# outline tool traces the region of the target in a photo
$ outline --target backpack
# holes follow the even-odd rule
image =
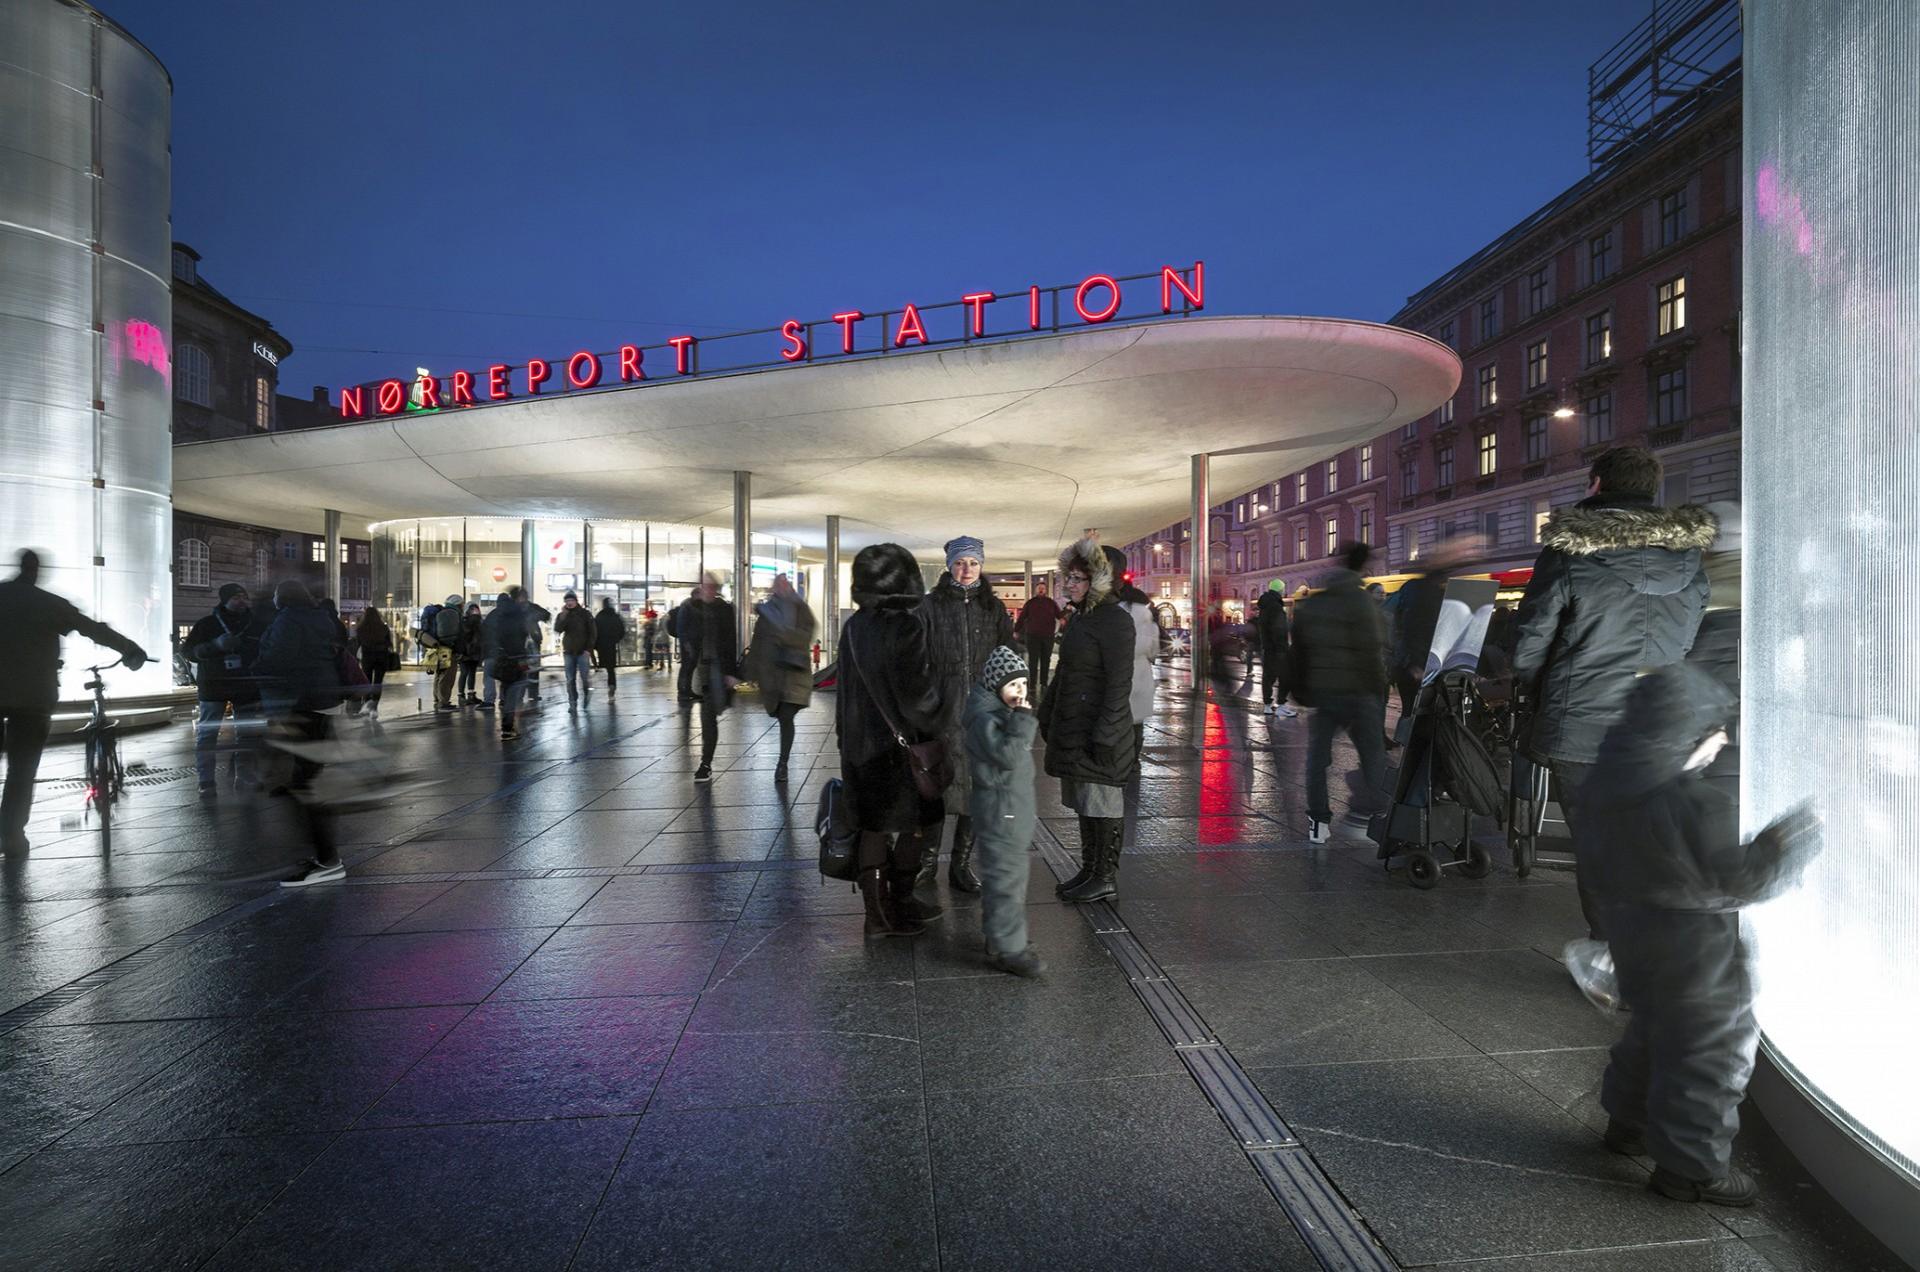
[[[461,612],[455,608],[442,606],[434,617],[432,630],[436,638],[443,644],[452,644],[459,637],[462,620]]]
[[[419,627],[420,644],[429,648],[438,647],[440,643],[437,634],[439,616],[445,608],[437,603],[426,606],[421,612]]]

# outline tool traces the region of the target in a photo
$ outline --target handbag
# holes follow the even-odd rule
[[[940,801],[954,777],[953,763],[943,739],[937,738],[917,743],[909,743],[891,715],[878,692],[874,692],[872,683],[868,682],[870,696],[897,743],[907,752],[909,767],[916,789],[922,800],[932,802]],[[853,641],[843,640],[850,667],[864,680],[864,673],[859,672]]]
[[[368,686],[370,682],[359,662],[343,644],[337,649],[336,660],[337,672],[342,685],[349,690]]]
[[[815,827],[819,838],[819,872],[823,877],[843,881],[854,881],[858,875],[857,850],[858,830],[853,822],[842,778],[832,778],[823,787],[819,800]]]
[[[385,656],[385,669],[389,672],[399,671],[402,665],[401,656],[397,650],[389,649]]]

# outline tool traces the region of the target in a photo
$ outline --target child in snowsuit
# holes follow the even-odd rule
[[[1033,752],[1038,723],[1026,700],[1028,669],[1024,656],[1004,645],[993,649],[978,680],[969,690],[962,719],[971,784],[968,802],[982,892],[982,919],[989,966],[1022,977],[1036,977],[1044,971],[1044,964],[1029,946],[1025,903],[1029,853],[1037,822]]]
[[[1739,908],[1777,895],[1794,882],[1819,849],[1817,821],[1804,808],[1790,812],[1744,844],[1739,837],[1737,788],[1704,775],[1726,738],[1738,704],[1724,686],[1693,665],[1675,663],[1640,678],[1627,699],[1624,716],[1607,734],[1591,778],[1591,815],[1577,829],[1581,866],[1595,865],[1594,892],[1602,905],[1622,997],[1631,1011],[1625,1034],[1612,1049],[1602,1088],[1602,1102],[1610,1117],[1605,1144],[1618,1153],[1652,1156],[1656,1166],[1650,1187],[1669,1198],[1731,1206],[1751,1205],[1758,1193],[1752,1179],[1731,1165],[1731,1148],[1758,1041],[1747,953],[1741,943]]]

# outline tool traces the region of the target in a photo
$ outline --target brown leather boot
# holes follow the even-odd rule
[[[858,882],[865,908],[865,938],[919,935],[924,929],[922,924],[903,915],[896,905],[883,869],[877,866],[860,872]]]

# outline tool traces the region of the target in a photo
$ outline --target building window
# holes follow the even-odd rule
[[[1613,254],[1614,238],[1613,231],[1610,229],[1589,239],[1589,273],[1591,282],[1599,282],[1610,276],[1613,271]]]
[[[1546,385],[1548,377],[1548,340],[1542,339],[1528,345],[1526,351],[1526,385],[1529,390],[1538,389]]]
[[[1328,516],[1325,525],[1325,555],[1329,557],[1336,555],[1339,549],[1338,523],[1337,516]]]
[[[1534,500],[1533,511],[1533,525],[1535,542],[1539,543],[1543,537],[1545,527],[1551,515],[1551,504],[1549,500],[1544,498]]]
[[[286,540],[281,543],[281,554],[284,560],[292,561],[297,559],[297,544],[291,540]]]
[[[254,423],[256,428],[262,430],[270,430],[272,425],[273,409],[273,388],[271,382],[265,377],[255,377],[255,396]]]
[[[1244,550],[1236,549],[1234,556],[1234,569],[1236,573],[1244,572],[1245,568],[1245,559]]]
[[[1295,491],[1294,498],[1296,505],[1307,501],[1307,478],[1305,473],[1301,472],[1295,476]]]
[[[1495,474],[1497,467],[1497,433],[1490,431],[1479,436],[1478,441],[1478,476],[1487,477]]]
[[[270,554],[264,546],[256,546],[254,550],[254,570],[253,574],[256,585],[263,585],[267,582]]]
[[[1438,425],[1444,427],[1453,423],[1455,416],[1455,406],[1454,399],[1450,398],[1441,403],[1438,416]],[[1410,439],[1414,434],[1409,434]]]
[[[1605,310],[1587,317],[1585,325],[1585,342],[1586,364],[1590,366],[1605,361],[1611,357],[1611,310]]]
[[[314,539],[310,545],[310,558],[312,562],[324,564],[326,560],[326,543],[324,539]]]
[[[1686,325],[1686,280],[1683,275],[1659,284],[1657,291],[1657,336],[1664,337],[1683,329]]]
[[[355,565],[368,565],[370,561],[370,545],[366,543],[357,543],[352,546],[352,560]]]
[[[1370,443],[1360,446],[1358,458],[1359,481],[1364,483],[1373,479],[1373,445]]]
[[[1690,475],[1686,470],[1664,474],[1660,499],[1661,505],[1667,507],[1677,507],[1688,503],[1690,495]]]
[[[1236,523],[1244,524],[1247,518],[1247,505],[1245,500],[1240,500],[1236,506]]]
[[[1488,296],[1481,301],[1479,307],[1479,340],[1484,341],[1494,338],[1498,333],[1499,321],[1497,296]]]
[[[1441,325],[1437,339],[1451,348],[1456,346],[1456,329],[1454,320],[1448,320]]]
[[[1363,506],[1356,509],[1356,538],[1358,542],[1372,545],[1374,532],[1372,507]]]
[[[1307,539],[1308,533],[1306,525],[1302,524],[1296,527],[1294,554],[1295,563],[1307,560]]]
[[[1551,304],[1551,272],[1550,265],[1543,265],[1529,272],[1528,280],[1529,314],[1539,314]]]
[[[191,284],[197,282],[197,271],[194,258],[187,252],[175,247],[172,252],[172,274],[174,278]]]
[[[1337,459],[1326,461],[1325,470],[1325,480],[1323,493],[1333,493],[1338,487],[1338,464]]]
[[[370,587],[370,580],[360,576],[349,576],[343,580],[343,589],[346,599],[364,601],[369,599]]]
[[[1492,408],[1497,402],[1497,364],[1489,363],[1479,368],[1477,374],[1477,402],[1481,409]]]
[[[1525,448],[1525,459],[1528,464],[1544,461],[1549,455],[1549,417],[1543,414],[1526,417],[1524,424]]]
[[[1614,435],[1613,428],[1611,391],[1605,391],[1586,398],[1583,403],[1583,447],[1591,447],[1611,442]]]
[[[178,541],[177,583],[182,587],[204,589],[210,587],[210,559],[209,546],[205,541],[189,538]]]
[[[1418,433],[1418,421],[1411,421],[1402,428],[1402,441],[1412,441],[1417,439]]]
[[[1417,461],[1415,457],[1409,456],[1403,460],[1401,471],[1402,497],[1410,499],[1418,493],[1418,484]]]
[[[1655,422],[1657,426],[1668,426],[1684,422],[1689,416],[1689,409],[1686,367],[1682,365],[1658,373],[1655,382]]]
[[[1661,245],[1665,246],[1673,244],[1683,237],[1686,231],[1687,198],[1684,187],[1661,196],[1659,204]]]
[[[1451,487],[1453,483],[1453,447],[1449,444],[1436,448],[1436,485],[1441,488]]]
[[[175,348],[175,398],[205,407],[211,407],[211,373],[210,358],[204,349],[189,343],[178,343]]]
[[[1499,512],[1488,511],[1484,514],[1482,520],[1482,531],[1486,544],[1489,549],[1497,547],[1501,539],[1501,521]]]

